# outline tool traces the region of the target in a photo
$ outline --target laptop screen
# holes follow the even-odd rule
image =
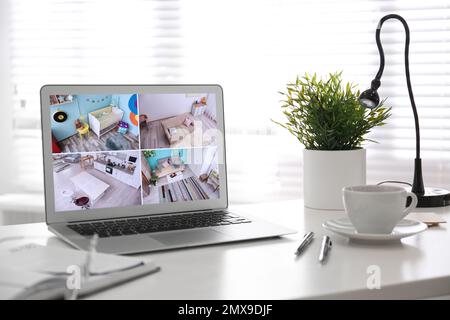
[[[218,136],[218,127],[216,93],[133,93],[123,94],[49,94],[51,138],[51,158],[53,173],[54,209],[56,213],[71,211],[116,208],[143,206],[156,206],[169,203],[198,202],[220,198],[220,187],[221,173],[219,169]]]

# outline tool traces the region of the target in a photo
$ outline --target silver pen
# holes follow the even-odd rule
[[[92,260],[92,256],[96,249],[98,241],[98,234],[94,234],[91,239],[90,242],[86,257],[85,263],[83,267],[82,282],[84,282],[88,281],[91,271]],[[68,300],[75,300],[78,298],[79,290],[80,289],[74,288],[71,292],[67,292],[65,298]]]
[[[306,248],[312,241],[314,237],[314,233],[313,232],[309,232],[304,235],[304,236],[301,243],[300,244],[295,253],[295,255],[299,256]]]
[[[319,262],[324,263],[327,257],[330,250],[331,250],[332,244],[330,237],[325,235],[323,238],[320,251],[319,258]]]
[[[84,279],[86,282],[89,278],[91,273],[91,268],[93,256],[93,254],[96,250],[97,245],[98,241],[98,234],[94,234],[90,241],[90,243],[86,257],[86,259],[84,267]]]

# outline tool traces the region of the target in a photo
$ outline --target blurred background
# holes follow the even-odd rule
[[[271,119],[282,120],[279,101],[286,84],[305,72],[324,74],[342,70],[344,79],[358,84],[361,90],[367,89],[378,68],[379,59],[375,41],[375,29],[380,18],[387,13],[398,13],[408,21],[411,32],[410,62],[412,83],[420,118],[425,185],[450,188],[450,0],[209,0],[1,0],[0,5],[0,170],[0,224],[24,223],[44,220],[44,212],[39,90],[43,84],[129,84],[218,83],[224,87],[230,203],[234,204],[302,198],[302,146],[292,137],[274,124]],[[415,141],[413,117],[407,93],[404,71],[404,29],[398,21],[388,21],[381,32],[386,58],[386,64],[380,94],[393,109],[388,125],[375,129],[369,136],[379,144],[368,143],[368,183],[386,180],[412,181]]]

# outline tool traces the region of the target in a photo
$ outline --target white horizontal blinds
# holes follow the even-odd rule
[[[83,56],[83,81],[99,81],[111,83],[165,83],[176,82],[179,77],[182,64],[182,33],[179,0],[152,0],[116,1],[98,0],[85,3],[86,11],[84,19],[85,25],[81,33],[83,40],[82,48]],[[102,20],[98,19],[98,14],[102,15]]]
[[[326,15],[335,14],[335,10],[322,1],[261,1],[195,1],[199,6],[189,9],[206,18],[204,22],[208,27],[192,26],[198,38],[208,39],[208,51],[190,52],[188,66],[197,71],[197,78],[206,77],[209,81],[222,83],[225,91],[225,102],[227,126],[227,149],[229,189],[230,198],[237,202],[296,198],[301,196],[302,188],[301,152],[302,148],[298,142],[271,122],[271,118],[282,120],[278,90],[283,90],[287,82],[294,80],[296,75],[308,71],[329,71],[340,70],[343,66],[335,64],[339,55],[338,49],[347,53],[352,50],[347,49],[336,40],[336,34],[332,36],[326,32],[330,29],[340,28],[348,41],[354,34],[365,40],[365,37],[354,32],[352,24],[364,18],[355,13],[356,8],[354,4],[347,1],[339,1],[330,5],[339,8],[339,13],[354,13],[340,23],[336,17],[333,21],[326,20]],[[363,1],[362,9],[367,11],[376,10],[376,6]],[[352,69],[359,69],[357,65]]]
[[[450,9],[448,0],[411,1],[329,0],[316,1],[296,0],[232,0],[100,1],[13,0],[12,5],[11,43],[13,80],[16,85],[14,105],[15,129],[15,151],[18,156],[18,181],[29,189],[33,182],[41,181],[38,110],[38,90],[43,83],[173,83],[220,83],[224,87],[225,97],[230,197],[234,202],[293,198],[301,195],[301,146],[290,136],[271,122],[271,118],[281,120],[278,90],[283,90],[287,82],[306,71],[322,73],[343,70],[345,79],[360,84],[361,91],[368,87],[378,68],[379,59],[375,41],[375,28],[380,18],[387,13],[399,13],[408,21],[411,31],[411,46],[410,50],[411,78],[421,121],[422,151],[426,184],[450,188],[449,104],[450,52]],[[383,26],[382,39],[387,61],[379,95],[388,98],[388,104],[393,106],[393,115],[387,126],[375,130],[370,136],[381,143],[368,145],[368,177],[370,182],[388,179],[411,180],[414,151],[414,126],[405,82],[403,61],[404,33],[400,22],[389,21]]]
[[[183,6],[186,31],[186,71],[184,75],[185,82],[203,82],[220,83],[224,89],[227,148],[227,160],[229,196],[232,202],[270,201],[276,199],[290,199],[301,196],[301,171],[300,146],[295,143],[295,139],[284,133],[274,134],[275,127],[270,119],[278,110],[280,96],[276,93],[285,82],[296,73],[292,72],[286,75],[287,66],[282,65],[295,58],[283,55],[279,58],[274,58],[272,52],[281,53],[285,48],[274,48],[277,44],[275,40],[281,37],[291,41],[289,34],[279,34],[274,26],[285,22],[282,18],[273,14],[285,4],[289,5],[283,11],[290,11],[297,4],[280,1],[216,1],[194,0]]]
[[[341,63],[347,79],[351,79],[359,83],[362,91],[368,87],[378,68],[379,58],[375,43],[374,34],[378,20],[384,15],[390,13],[398,13],[408,21],[411,31],[410,64],[413,89],[420,116],[422,143],[422,155],[424,162],[425,184],[450,187],[449,142],[444,138],[450,134],[448,124],[450,103],[449,94],[450,67],[449,60],[450,47],[449,16],[450,12],[449,1],[429,1],[425,2],[405,1],[380,2],[379,14],[368,13],[377,20],[370,23],[354,23],[355,35],[344,40],[344,44],[355,43],[345,55],[346,48],[333,43],[333,52],[335,47],[345,57],[330,58],[331,63]],[[385,71],[382,80],[382,86],[379,91],[381,97],[388,97],[387,105],[392,106],[392,115],[387,126],[374,130],[370,137],[380,142],[380,144],[368,144],[369,153],[368,162],[368,175],[369,183],[387,179],[395,179],[411,182],[415,143],[414,121],[407,91],[404,69],[404,47],[405,35],[403,27],[399,21],[388,21],[383,26],[381,35],[386,61]],[[341,37],[333,31],[341,32],[338,26],[330,33],[337,43]]]
[[[39,89],[43,84],[78,83],[134,83],[164,83],[177,82],[183,65],[183,48],[180,4],[180,0],[136,0],[120,1],[94,0],[90,1],[78,0],[65,1],[61,0],[16,0],[10,1],[12,13],[10,35],[12,80],[15,86],[14,105],[14,153],[17,159],[16,176],[15,182],[22,188],[31,189],[42,189],[42,160],[40,141]]]
[[[303,1],[289,0],[229,1],[225,2],[194,0],[189,7],[190,13],[204,17],[202,25],[190,25],[192,39],[208,39],[206,50],[196,50],[188,45],[188,67],[196,71],[183,75],[189,79],[206,79],[224,84],[228,139],[229,180],[231,199],[239,201],[249,201],[260,198],[269,199],[297,197],[301,195],[301,145],[269,121],[270,117],[281,121],[278,90],[283,90],[287,82],[294,80],[296,75],[306,72],[317,72],[323,75],[329,72],[344,70],[344,79],[359,84],[362,91],[368,88],[378,69],[379,57],[375,41],[375,30],[380,18],[389,13],[401,14],[408,22],[411,30],[410,65],[412,82],[420,117],[425,181],[427,185],[437,185],[450,188],[450,117],[450,27],[450,1],[368,1]],[[412,181],[415,136],[412,112],[407,93],[404,70],[404,31],[400,22],[389,21],[383,26],[382,39],[386,60],[380,94],[393,109],[389,125],[374,130],[370,136],[381,143],[368,145],[368,181],[373,182],[390,179]]]

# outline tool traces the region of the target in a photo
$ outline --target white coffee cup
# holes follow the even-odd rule
[[[417,197],[414,193],[408,192],[403,188],[394,186],[370,185],[363,185],[361,186],[352,186],[343,188],[343,196],[344,206],[350,220],[358,233],[390,234],[398,222],[416,207],[417,203]],[[405,209],[406,202],[408,197],[411,197],[411,204]]]

